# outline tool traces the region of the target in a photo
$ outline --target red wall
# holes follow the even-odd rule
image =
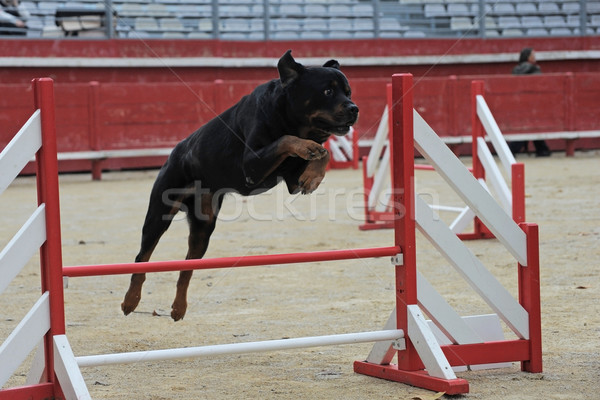
[[[0,39],[0,83],[27,83],[36,77],[49,76],[58,83],[99,81],[104,82],[193,82],[202,81],[252,79],[263,81],[276,77],[276,70],[271,67],[244,68],[240,67],[148,67],[122,68],[99,67],[95,59],[100,58],[159,60],[173,58],[221,57],[226,59],[255,58],[278,59],[287,49],[293,49],[293,55],[298,58],[315,57],[325,61],[330,58],[397,57],[393,65],[380,65],[375,61],[363,66],[341,66],[349,78],[387,78],[394,73],[409,72],[418,77],[431,76],[508,74],[517,61],[520,50],[525,47],[534,47],[538,53],[557,54],[571,51],[571,56],[539,61],[544,73],[563,72],[600,72],[600,58],[573,54],[573,52],[600,51],[600,36],[562,38],[470,39],[396,39],[293,41],[273,41],[269,42],[198,40],[142,40],[124,39],[102,40],[42,40]],[[90,59],[76,68],[45,65],[41,67],[3,65],[2,57],[16,58],[31,57],[39,59],[52,58],[52,62],[71,57]],[[515,55],[508,61],[487,61],[479,55],[497,56]],[[430,57],[424,61],[414,61],[403,63],[403,57]],[[459,61],[447,62],[450,56],[459,57]],[[470,61],[469,56],[477,56],[478,61]]]
[[[60,61],[62,57],[82,57],[94,65],[97,57],[119,58],[212,57],[236,58],[247,57],[267,57],[274,60],[290,47],[295,57],[339,58],[346,57],[399,57],[397,65],[342,66],[353,88],[353,96],[362,111],[357,127],[361,139],[374,136],[385,101],[385,87],[393,73],[410,71],[415,77],[415,107],[438,133],[445,136],[466,135],[470,133],[469,104],[470,83],[472,79],[484,79],[486,99],[504,133],[600,129],[598,114],[600,107],[600,72],[600,59],[569,59],[540,62],[544,74],[539,76],[515,77],[507,75],[515,64],[510,62],[423,63],[418,65],[401,65],[402,57],[433,56],[430,60],[443,60],[445,56],[515,54],[515,58],[522,47],[532,46],[539,52],[587,51],[600,49],[600,36],[547,39],[392,40],[261,42],[233,42],[182,40],[177,41],[159,40],[0,40],[0,63],[3,57],[30,57]],[[186,68],[182,67],[112,68],[90,67],[85,63],[80,67],[4,67],[0,69],[0,148],[4,147],[32,112],[32,96],[29,82],[34,77],[51,76],[55,81],[59,151],[159,147],[170,147],[196,129],[203,123],[234,103],[258,84],[278,76],[275,67],[240,68],[236,67]],[[107,162],[106,167],[125,167],[160,164],[162,159],[146,160],[115,160]],[[600,147],[597,139],[581,141],[586,147]],[[63,163],[63,169],[79,169],[83,163]],[[559,148],[565,144],[555,140],[550,146]]]
[[[96,149],[118,149],[170,147],[194,131],[202,124],[231,105],[257,85],[259,81],[210,82],[141,84],[137,83],[56,83],[55,88],[58,147],[60,152]],[[473,78],[485,80],[485,99],[504,134],[600,129],[598,114],[600,107],[600,73],[526,75],[525,76],[495,75],[491,76],[435,78],[415,79],[414,95],[415,107],[440,136],[458,136],[470,134],[470,85]],[[376,131],[385,103],[385,87],[390,79],[352,79],[353,99],[362,111],[356,128],[361,139],[371,138]],[[0,148],[4,147],[32,112],[32,94],[29,85],[0,85],[0,90],[4,95],[0,97]],[[162,160],[112,160],[106,167],[125,167],[160,164]],[[583,143],[588,147],[600,148],[600,139],[591,139]],[[557,141],[550,143],[554,149],[562,148],[564,143]],[[72,163],[70,168],[65,163],[65,169],[79,168],[83,163]]]

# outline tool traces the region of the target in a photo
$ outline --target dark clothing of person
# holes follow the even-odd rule
[[[533,50],[530,48],[526,48],[521,51],[518,65],[513,68],[512,73],[514,75],[541,74],[541,68],[536,64],[529,62],[529,58]],[[538,156],[549,156],[550,152],[549,148],[544,140],[536,140],[533,141],[537,157]],[[515,142],[511,142],[509,146],[513,154],[523,151],[527,153],[528,141],[517,141]]]
[[[541,74],[541,69],[538,65],[534,64],[532,64],[528,61],[524,61],[515,66],[512,72],[512,74],[516,75],[535,74]]]

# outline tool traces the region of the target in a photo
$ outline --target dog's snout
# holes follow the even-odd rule
[[[349,113],[353,115],[357,115],[359,112],[359,108],[353,103],[349,103],[347,104],[346,105],[346,111]]]

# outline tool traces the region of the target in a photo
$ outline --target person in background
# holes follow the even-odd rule
[[[512,73],[514,75],[541,74],[541,69],[537,63],[535,52],[532,48],[524,48],[520,54],[518,65],[513,68]],[[541,157],[549,156],[551,154],[549,148],[544,140],[537,140],[533,141],[536,153],[536,156]],[[527,152],[528,142],[525,141],[510,142],[510,148],[514,155],[515,154],[521,152]]]
[[[29,12],[20,4],[18,0],[0,0],[0,4],[2,7],[0,10],[0,34],[17,35],[25,35],[27,26],[25,21],[29,16]]]

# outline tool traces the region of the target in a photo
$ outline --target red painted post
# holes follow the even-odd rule
[[[479,95],[483,96],[484,92],[484,81],[472,81],[471,86],[471,116],[472,138],[472,173],[476,179],[485,179],[485,170],[478,156],[477,139],[480,137],[485,138],[484,128],[477,114],[477,96]],[[474,238],[492,238],[493,236],[489,230],[485,226],[478,217],[474,217]]]
[[[392,76],[392,107],[390,111],[392,118],[392,128],[390,137],[392,149],[391,167],[393,183],[393,202],[395,245],[401,248],[403,258],[403,265],[396,266],[396,292],[397,328],[408,332],[407,305],[417,304],[415,223],[414,190],[414,149],[413,126],[413,80],[411,74],[397,74]],[[422,366],[420,359],[412,343],[409,338],[406,342],[406,350],[398,351],[398,368],[407,371],[419,370]]]
[[[447,130],[446,134],[450,136],[458,136],[458,116],[463,114],[461,112],[462,105],[459,100],[458,95],[458,78],[455,74],[448,77],[446,84],[446,97],[448,105],[447,110]],[[454,154],[458,156],[459,145],[453,145],[448,147],[450,147]]]
[[[471,86],[471,118],[472,140],[472,144],[473,174],[476,179],[485,179],[485,172],[482,164],[478,157],[477,138],[484,137],[484,130],[477,114],[477,106],[476,97],[479,95],[483,96],[484,92],[484,81],[472,81]]]
[[[513,220],[517,223],[525,222],[526,218],[525,189],[525,168],[523,163],[516,163],[511,166],[511,179],[512,207],[512,214]]]
[[[38,204],[45,204],[46,230],[46,240],[40,250],[42,292],[49,291],[51,328],[45,337],[46,365],[47,378],[49,382],[57,383],[54,371],[53,336],[65,333],[64,302],[62,274],[62,260],[58,182],[57,150],[56,139],[53,82],[51,78],[38,78],[33,81],[35,104],[35,109],[41,109],[42,146],[36,155],[37,163],[37,180]]]
[[[89,148],[94,151],[100,150],[100,138],[99,134],[97,113],[99,100],[99,82],[95,81],[89,82],[88,99],[89,135],[88,139],[89,141]],[[103,161],[94,159],[91,161],[92,169],[92,180],[101,180],[102,170],[101,166]]]
[[[527,239],[527,266],[518,265],[519,302],[529,314],[529,339],[530,355],[529,360],[521,362],[521,369],[528,372],[537,373],[542,372],[543,367],[542,358],[541,306],[540,303],[540,285],[539,262],[539,230],[537,224],[529,223],[521,223],[520,226],[526,234]]]

